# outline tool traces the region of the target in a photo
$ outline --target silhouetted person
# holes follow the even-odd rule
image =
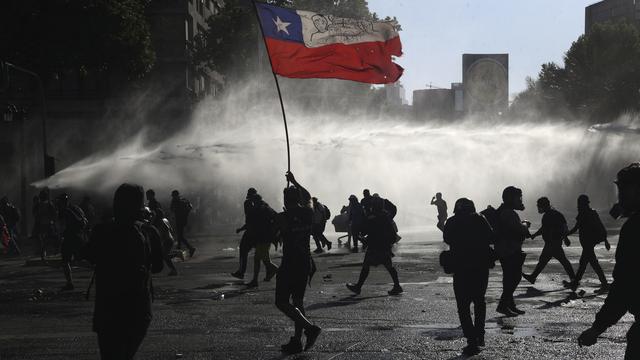
[[[157,216],[161,218],[166,218],[166,215],[160,202],[157,200],[155,191],[152,189],[148,189],[145,194],[146,196],[147,202],[147,206],[154,214],[154,216]]]
[[[360,202],[362,206],[365,217],[368,216],[371,211],[371,207],[372,197],[369,189],[364,189],[363,192],[363,197]]]
[[[81,208],[69,202],[69,195],[63,192],[57,199],[58,212],[62,226],[62,242],[61,247],[62,265],[66,281],[66,285],[61,290],[73,290],[74,288],[71,271],[71,261],[81,259],[80,251],[86,245],[86,236],[85,232],[87,225],[87,220]]]
[[[21,218],[20,212],[14,205],[9,202],[8,197],[5,196],[0,199],[0,214],[4,219],[5,224],[7,228],[9,237],[8,252],[12,251],[16,254],[20,256],[21,252],[17,242],[18,238],[18,225]]]
[[[525,239],[530,237],[529,229],[530,223],[527,221],[521,221],[519,216],[515,210],[521,211],[525,209],[522,199],[522,190],[512,186],[503,189],[502,198],[503,202],[497,210],[497,217],[496,228],[494,228],[495,235],[495,251],[500,261],[503,273],[503,291],[498,305],[496,311],[507,316],[513,316],[525,313],[516,307],[513,294],[520,282],[522,273],[522,267],[526,255],[522,251],[522,245]]]
[[[96,213],[95,208],[89,196],[84,196],[79,206],[82,210],[84,213],[87,220],[87,230],[90,231],[95,224],[96,218]]]
[[[578,339],[580,345],[590,346],[596,343],[598,336],[611,326],[615,324],[628,312],[634,315],[635,321],[627,333],[627,344],[625,360],[634,360],[640,358],[640,325],[638,321],[640,314],[640,297],[638,293],[638,276],[640,272],[640,163],[634,163],[617,173],[618,200],[617,208],[621,211],[620,215],[628,218],[620,230],[619,239],[616,252],[616,262],[613,272],[613,278],[608,295],[591,328],[583,332]]]
[[[364,211],[362,206],[355,195],[350,195],[349,200],[348,212],[349,230],[349,234],[353,241],[351,251],[354,252],[358,252],[358,243],[361,237],[362,228],[364,224]]]
[[[571,243],[567,237],[568,231],[568,227],[565,217],[558,211],[552,207],[549,198],[542,197],[537,200],[538,213],[543,214],[541,228],[530,237],[533,239],[539,235],[542,235],[544,242],[544,246],[534,271],[529,275],[523,273],[523,277],[532,284],[534,284],[538,276],[550,260],[554,258],[560,262],[569,277],[569,281],[562,281],[566,286],[570,286],[576,277],[573,269],[562,248],[563,240],[568,247]]]
[[[58,235],[55,224],[57,216],[56,208],[50,200],[50,195],[49,190],[46,188],[41,190],[38,196],[39,198],[39,202],[36,211],[36,215],[35,217],[38,230],[37,232],[40,248],[41,259],[44,260],[47,255],[47,248],[50,244],[50,240],[56,240]]]
[[[435,205],[437,209],[438,213],[437,217],[438,221],[437,225],[438,229],[443,230],[446,221],[448,217],[447,209],[447,205],[446,201],[442,197],[442,195],[439,191],[431,200],[431,205]]]
[[[313,220],[312,231],[312,236],[316,244],[316,249],[313,251],[316,253],[322,253],[323,249],[322,248],[326,246],[327,250],[331,250],[332,244],[324,235],[323,233],[326,227],[326,222],[330,217],[330,213],[328,209],[324,204],[320,203],[316,197],[312,197]]]
[[[261,196],[257,194],[253,198],[254,204],[253,213],[254,211],[253,222],[247,231],[252,233],[255,240],[255,248],[254,259],[253,278],[251,282],[246,285],[249,287],[257,287],[261,261],[265,265],[266,275],[264,281],[270,281],[272,277],[276,275],[278,268],[275,264],[271,262],[269,251],[271,244],[276,242],[276,218],[277,214],[267,203],[263,201]]]
[[[396,232],[390,215],[382,209],[384,203],[380,197],[372,198],[371,211],[365,221],[363,231],[366,235],[366,243],[367,247],[360,275],[357,284],[347,283],[347,288],[356,294],[359,294],[364,283],[368,277],[371,266],[383,265],[390,275],[393,281],[394,285],[392,289],[388,291],[388,295],[398,295],[404,291],[400,285],[397,271],[392,263],[392,247],[396,240]]]
[[[169,220],[162,217],[163,215],[162,211],[154,211],[146,205],[143,210],[143,222],[151,227],[155,228],[155,231],[151,231],[148,235],[151,237],[159,236],[159,241],[162,246],[162,257],[164,262],[171,271],[167,274],[170,276],[177,276],[178,274],[176,267],[171,258],[171,254],[172,250],[175,245],[175,238]]]
[[[295,332],[289,343],[282,345],[282,351],[288,353],[297,353],[303,350],[301,338],[304,330],[306,338],[305,351],[312,347],[320,334],[321,328],[310,323],[305,316],[304,303],[304,296],[307,284],[313,274],[314,268],[309,245],[312,227],[313,210],[311,209],[309,192],[297,182],[293,174],[288,172],[285,176],[292,185],[284,190],[284,211],[278,215],[278,223],[283,243],[283,254],[280,268],[277,274],[276,283],[276,306],[295,323]]]
[[[586,270],[587,264],[590,264],[597,275],[601,283],[601,288],[595,291],[599,292],[607,292],[609,285],[607,279],[599,263],[594,250],[595,246],[600,242],[604,242],[607,250],[610,250],[610,245],[607,239],[607,232],[597,212],[589,206],[590,202],[588,196],[583,194],[578,197],[577,202],[578,213],[575,226],[568,232],[567,236],[574,234],[577,230],[582,250],[579,265],[572,288],[574,291],[579,285],[579,283]]]
[[[97,333],[101,359],[132,359],[146,335],[152,316],[151,306],[153,290],[152,289],[151,274],[160,272],[163,266],[162,251],[158,236],[148,236],[156,230],[140,221],[144,204],[144,193],[141,186],[132,184],[122,184],[115,192],[113,203],[113,220],[95,226],[86,249],[86,258],[95,265],[95,304],[93,320],[93,330]]]
[[[239,246],[239,269],[230,275],[243,280],[246,271],[248,259],[248,255],[252,248],[255,247],[255,237],[247,227],[254,222],[253,218],[255,213],[254,209],[255,205],[254,199],[257,194],[257,190],[254,188],[249,188],[243,205],[244,207],[245,223],[241,228],[236,229],[236,233],[244,232],[241,238]]]
[[[175,220],[177,241],[177,248],[180,249],[182,243],[189,251],[189,256],[193,258],[196,248],[189,244],[185,236],[185,232],[188,221],[189,214],[193,207],[188,200],[180,196],[178,190],[173,190],[171,194],[172,198],[170,209],[173,212]]]
[[[454,215],[446,221],[443,230],[444,242],[448,244],[454,257],[455,266],[453,278],[453,285],[460,320],[464,335],[467,340],[467,347],[464,348],[463,353],[469,356],[479,353],[479,346],[484,346],[486,308],[485,295],[488,285],[489,267],[491,259],[491,250],[490,245],[493,240],[493,231],[485,218],[477,213],[473,202],[465,198],[457,199],[454,209]],[[475,325],[471,317],[470,306],[473,302],[474,307]]]

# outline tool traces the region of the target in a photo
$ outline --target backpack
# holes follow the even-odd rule
[[[326,205],[323,205],[324,209],[324,218],[325,220],[329,220],[331,217],[331,213],[329,209]]]
[[[499,226],[499,209],[497,209],[490,205],[488,205],[486,209],[481,211],[480,213],[487,221],[495,233],[498,230]]]

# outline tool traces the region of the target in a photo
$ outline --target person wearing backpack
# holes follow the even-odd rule
[[[86,242],[86,236],[85,232],[88,223],[84,213],[80,207],[69,202],[69,195],[63,192],[57,199],[58,212],[61,222],[63,228],[62,233],[62,242],[61,247],[62,265],[66,281],[66,285],[61,290],[66,291],[74,289],[71,270],[71,264],[72,260],[78,260],[81,258],[80,251]]]
[[[324,204],[320,203],[316,197],[312,197],[313,219],[312,236],[315,242],[317,247],[314,251],[314,253],[322,253],[323,249],[322,248],[326,246],[328,251],[332,249],[332,243],[325,237],[323,233],[326,227],[326,223],[328,219],[330,219],[331,215],[330,211]]]
[[[516,211],[521,211],[525,209],[522,199],[522,190],[513,186],[508,186],[503,190],[502,197],[503,202],[496,211],[496,216],[494,229],[495,235],[495,251],[501,265],[503,273],[503,277],[502,281],[503,289],[496,311],[508,317],[525,314],[515,306],[514,293],[522,278],[522,268],[526,254],[522,250],[522,245],[525,239],[530,237],[529,228],[531,223],[527,221],[521,221],[519,216]]]
[[[115,191],[113,202],[113,219],[95,226],[84,252],[85,258],[95,265],[95,302],[93,318],[93,330],[97,335],[101,359],[133,359],[146,334],[152,318],[151,304],[153,299],[153,292],[151,274],[160,272],[163,268],[162,248],[157,230],[141,221],[144,202],[143,188],[138,185],[124,183]]]
[[[492,263],[492,250],[490,246],[493,240],[493,231],[485,218],[477,213],[473,201],[466,198],[461,198],[456,201],[454,208],[454,215],[447,220],[442,230],[444,242],[450,246],[454,266],[453,285],[460,322],[468,345],[462,350],[465,355],[472,356],[479,353],[479,346],[484,346],[486,309],[485,295],[487,290],[490,264]],[[473,302],[475,322],[471,318],[470,307]]]
[[[579,265],[574,281],[571,287],[575,291],[579,285],[580,281],[586,270],[587,265],[590,264],[597,275],[601,283],[601,287],[596,292],[601,293],[606,292],[609,287],[607,279],[599,263],[594,250],[595,246],[603,241],[608,252],[611,248],[607,238],[607,232],[597,212],[589,206],[590,202],[588,195],[582,194],[577,198],[577,205],[578,213],[575,226],[568,232],[567,236],[571,235],[578,231],[579,239],[582,249]]]
[[[357,283],[347,283],[345,286],[355,294],[360,294],[361,289],[369,274],[371,266],[383,265],[390,275],[393,281],[394,285],[392,289],[388,291],[388,295],[397,295],[402,294],[403,290],[400,284],[397,271],[392,262],[393,253],[392,248],[397,236],[391,216],[383,209],[384,203],[380,197],[372,197],[370,213],[367,215],[363,229],[363,233],[367,235],[365,242],[367,247],[359,278]]]
[[[187,240],[185,236],[185,231],[188,221],[188,217],[193,207],[191,203],[185,198],[181,197],[178,190],[173,190],[171,194],[172,200],[170,205],[170,209],[174,215],[176,228],[177,244],[177,248],[180,249],[182,243],[189,251],[189,256],[192,258],[196,250]]]
[[[254,214],[252,223],[247,231],[251,232],[255,240],[254,265],[253,272],[253,278],[251,282],[247,284],[248,288],[258,287],[258,280],[260,269],[260,262],[264,263],[266,271],[266,276],[264,281],[269,282],[276,274],[279,268],[271,261],[269,252],[271,244],[275,242],[276,233],[275,228],[275,222],[277,214],[262,198],[258,193],[253,196],[254,208]]]
[[[568,227],[564,215],[552,207],[548,197],[542,197],[537,200],[538,213],[543,214],[541,228],[530,237],[534,240],[538,235],[542,235],[544,242],[544,246],[537,265],[532,273],[528,275],[523,273],[523,277],[532,284],[534,284],[538,276],[552,258],[557,259],[564,268],[569,277],[569,281],[563,281],[563,284],[570,288],[575,280],[575,274],[571,264],[567,258],[562,248],[563,240],[566,246],[570,246],[570,242],[567,237],[568,231]]]

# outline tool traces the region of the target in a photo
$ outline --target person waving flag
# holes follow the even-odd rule
[[[259,2],[255,2],[259,19],[274,74],[291,78],[334,78],[374,84],[395,83],[401,76],[404,69],[392,61],[392,56],[401,56],[402,52],[397,23],[393,21],[379,21],[342,18],[306,11],[278,7]]]

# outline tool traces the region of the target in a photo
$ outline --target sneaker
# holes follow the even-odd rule
[[[312,325],[312,327],[308,329],[305,330],[304,333],[306,337],[306,341],[304,350],[306,351],[310,349],[315,343],[317,339],[321,332],[321,328],[315,325]]]
[[[74,290],[74,285],[72,283],[68,283],[60,289],[62,290],[60,291],[69,291]]]
[[[233,273],[230,273],[231,276],[239,279],[244,279],[244,273],[242,273],[238,271],[237,271]]]
[[[507,317],[514,317],[518,315],[510,310],[510,309],[503,305],[499,305],[496,309],[496,312],[500,313],[506,316]]]
[[[314,253],[319,254],[324,252],[325,251],[321,248],[318,248],[314,250]]]
[[[527,275],[529,274],[522,273],[522,277],[532,284],[535,284],[536,280],[536,277],[531,276],[533,275]]]
[[[177,276],[178,274],[176,269],[172,269],[168,274],[168,276]]]
[[[394,286],[390,291],[389,289],[388,294],[393,296],[394,295],[398,295],[402,293],[403,292],[403,288],[399,285],[394,285]]]
[[[465,356],[472,356],[476,355],[480,353],[480,350],[477,344],[468,344],[462,351]]]
[[[348,283],[347,282],[346,287],[350,290],[354,293],[354,294],[359,295],[361,291],[361,287],[356,284]]]
[[[331,250],[332,246],[332,242],[328,241],[330,242],[327,242],[326,247],[327,245],[327,249],[328,251]]]
[[[193,248],[189,249],[189,257],[193,257],[194,254],[196,250],[196,248],[192,247]]]
[[[288,354],[292,354],[299,353],[303,351],[303,347],[301,342],[300,339],[299,339],[292,337],[288,343],[281,346],[281,351],[286,353]]]
[[[250,282],[246,284],[247,288],[253,288],[258,287],[258,283],[255,279]]]
[[[277,274],[278,268],[276,267],[271,270],[268,270],[266,275],[264,279],[265,282],[268,282]]]

